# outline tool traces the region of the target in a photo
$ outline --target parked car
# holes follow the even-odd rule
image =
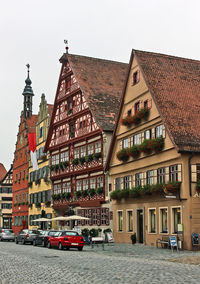
[[[29,243],[33,244],[33,241],[37,235],[41,234],[41,231],[37,230],[31,230],[25,229],[23,230],[17,234],[16,239],[15,237],[15,242],[17,245],[20,241],[23,244]]]
[[[0,241],[5,241],[3,240],[12,241],[14,242],[15,240],[15,236],[12,230],[10,229],[0,229]]]
[[[49,237],[56,235],[54,234],[61,231],[51,230],[49,231],[42,231],[41,234],[36,235],[35,238],[34,240],[33,238],[33,245],[35,246],[40,245],[44,247],[46,247],[48,242]]]
[[[55,235],[49,238],[47,246],[49,248],[53,247],[57,247],[61,250],[64,248],[68,249],[71,248],[76,248],[80,251],[82,251],[84,245],[84,241],[82,236],[81,236],[75,231],[69,231],[70,230],[66,231],[60,232],[55,233]]]

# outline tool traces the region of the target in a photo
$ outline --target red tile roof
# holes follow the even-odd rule
[[[123,89],[124,83],[128,68],[128,64],[112,61],[77,55],[68,54],[68,59],[74,73],[77,79],[84,96],[97,123],[103,130],[108,131],[113,131],[114,126],[116,118],[118,112]]]
[[[2,163],[0,163],[0,181],[3,180],[3,179],[5,176],[7,172],[7,171]]]
[[[138,62],[146,82],[162,118],[166,126],[172,140],[177,147],[179,151],[200,151],[200,71],[200,61],[182,58],[178,57],[135,50],[133,50],[133,56],[135,56]]]

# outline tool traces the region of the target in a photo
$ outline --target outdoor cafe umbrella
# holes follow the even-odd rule
[[[71,215],[73,216],[61,216],[50,219],[52,220],[59,221],[63,221],[78,220],[89,220],[89,218],[76,215]]]

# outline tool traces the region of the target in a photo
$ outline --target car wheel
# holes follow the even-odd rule
[[[22,244],[25,245],[25,239],[22,239]]]
[[[36,240],[33,240],[33,246],[36,246]]]
[[[51,246],[50,242],[49,241],[47,244],[47,246],[50,250]]]
[[[81,251],[83,250],[83,247],[78,247],[78,250]]]
[[[59,243],[58,248],[59,250],[63,250],[63,247],[61,243]]]
[[[42,247],[46,247],[44,240],[42,242]]]

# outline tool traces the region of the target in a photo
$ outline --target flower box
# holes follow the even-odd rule
[[[135,145],[127,149],[127,154],[132,157],[134,158],[138,158],[140,154],[140,151],[138,146]]]
[[[121,124],[126,126],[129,127],[133,124],[137,124],[136,125],[140,123],[142,119],[147,119],[149,115],[149,108],[144,108],[140,110],[133,116],[129,115],[128,115],[125,117],[121,119]]]
[[[122,149],[117,153],[117,157],[119,161],[123,161],[124,162],[128,161],[129,157],[129,155],[127,151],[127,147],[126,149]]]

